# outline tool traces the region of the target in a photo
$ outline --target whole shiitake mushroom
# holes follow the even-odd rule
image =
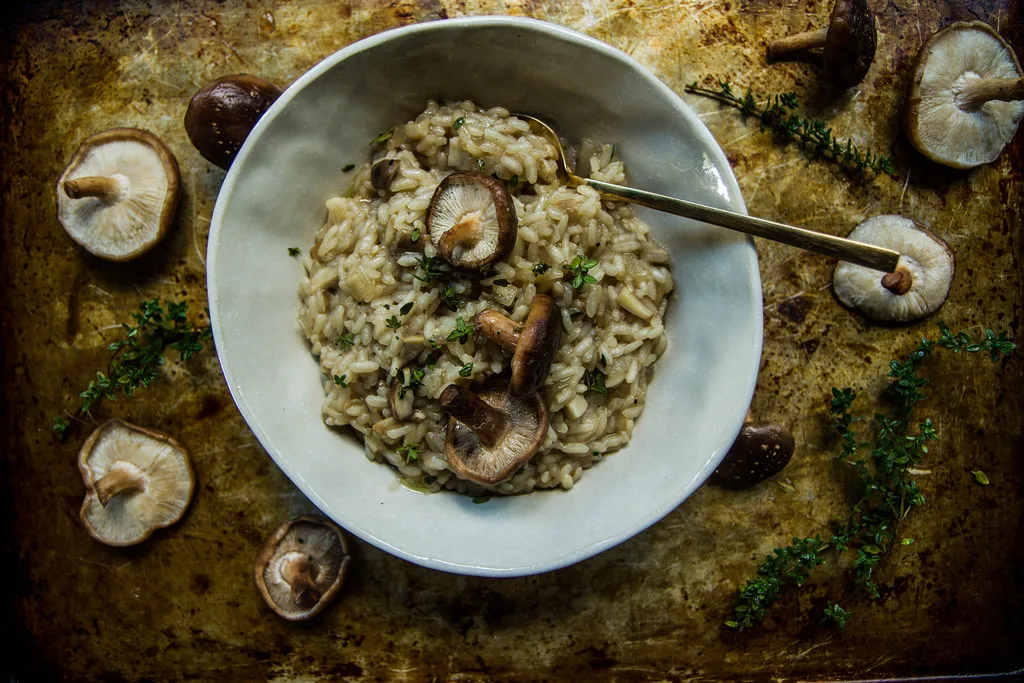
[[[222,77],[204,86],[193,95],[184,118],[185,129],[192,143],[205,159],[225,170],[230,166],[249,133],[266,110],[283,93],[280,88],[263,78],[243,74]]]

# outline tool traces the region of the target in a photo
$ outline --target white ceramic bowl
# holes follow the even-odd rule
[[[543,491],[476,504],[468,497],[450,493],[424,495],[401,487],[389,466],[368,462],[355,438],[324,426],[320,416],[323,393],[318,365],[296,323],[301,265],[288,255],[288,247],[309,248],[325,214],[324,202],[343,187],[342,166],[367,160],[369,139],[422,110],[428,98],[463,100],[551,117],[565,136],[615,142],[634,186],[745,212],[745,207],[726,159],[700,120],[673,92],[628,56],[598,41],[554,25],[531,20],[493,17],[441,21],[402,28],[364,39],[327,58],[291,85],[258,123],[226,176],[214,211],[208,253],[208,284],[215,343],[230,390],[248,425],[278,465],[318,508],[358,537],[407,560],[441,570],[475,575],[510,576],[544,572],[588,558],[638,533],[674,509],[708,477],[737,435],[753,392],[762,342],[761,292],[755,251],[749,240],[720,229],[654,212],[638,211],[672,253],[677,289],[666,319],[670,348],[658,363],[646,406],[629,445],[592,468],[571,491]]]

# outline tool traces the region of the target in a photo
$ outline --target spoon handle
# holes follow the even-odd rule
[[[894,272],[901,255],[897,252],[875,246],[733,212],[646,191],[596,180],[580,178],[580,181],[607,197],[621,200],[778,242],[883,272]]]

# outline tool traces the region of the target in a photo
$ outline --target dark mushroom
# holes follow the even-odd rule
[[[350,557],[346,539],[341,529],[331,521],[319,516],[303,516],[283,524],[268,538],[255,563],[255,580],[260,593],[271,609],[286,620],[295,621],[308,619],[319,613],[335,596],[341,587]]]
[[[914,147],[932,161],[955,168],[966,169],[994,161],[1013,137],[1024,114],[1024,80],[1020,63],[1012,48],[988,25],[979,21],[954,23],[933,35],[919,51],[904,110],[904,128]]]
[[[174,156],[159,138],[147,131],[131,128],[114,128],[91,136],[84,140],[69,162],[57,184],[56,207],[59,221],[75,242],[96,256],[113,261],[128,261],[152,249],[170,229],[180,195],[180,173]]]
[[[380,191],[387,191],[397,175],[400,168],[400,163],[398,159],[381,158],[375,161],[371,168],[371,185],[376,189]]]
[[[746,421],[732,447],[712,475],[709,481],[724,488],[741,489],[754,485],[780,472],[789,462],[795,450],[795,441],[790,432],[780,425],[764,422]]]
[[[562,327],[561,311],[553,299],[545,294],[538,294],[532,299],[530,312],[521,326],[497,310],[489,309],[477,314],[477,326],[481,333],[513,354],[511,365],[512,375],[508,392],[514,397],[523,397],[537,392],[544,384],[555,358],[561,337]]]
[[[206,85],[194,94],[188,106],[184,120],[185,130],[192,143],[204,158],[223,169],[228,168],[258,120],[283,91],[275,85],[264,78],[243,74],[222,77]]]
[[[823,47],[824,77],[837,87],[843,89],[851,87],[863,80],[874,58],[877,39],[874,18],[865,0],[836,0],[828,28],[801,33],[774,41],[768,47],[768,59],[772,61],[782,58],[794,52]]]
[[[857,226],[849,235],[849,239],[897,250],[901,255],[895,271],[879,276],[878,272],[864,267],[842,262],[834,269],[833,288],[841,303],[857,310],[872,319],[888,322],[908,322],[925,317],[938,310],[947,299],[955,272],[955,257],[948,244],[933,233],[910,219],[897,215],[883,215],[869,218]]]
[[[547,407],[538,395],[525,398],[514,398],[503,388],[485,389],[476,394],[458,385],[452,384],[445,388],[440,397],[441,406],[450,416],[446,434],[446,459],[453,472],[461,478],[487,486],[495,485],[506,479],[532,458],[543,442],[547,433],[549,416]]]
[[[518,221],[513,201],[504,182],[493,177],[479,173],[457,172],[449,175],[440,183],[434,193],[427,213],[426,226],[431,240],[441,257],[458,268],[478,270],[507,256],[514,248],[518,234]]]
[[[190,503],[194,488],[194,476],[187,452],[181,444],[167,435],[116,420],[110,420],[95,430],[82,447],[79,457],[79,469],[87,490],[80,513],[83,525],[96,540],[111,546],[130,546],[144,541],[157,529],[173,525],[181,519]]]

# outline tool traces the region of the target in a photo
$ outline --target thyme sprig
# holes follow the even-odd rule
[[[118,393],[130,398],[139,387],[147,387],[159,377],[159,368],[165,364],[167,350],[177,351],[181,361],[187,361],[204,348],[204,342],[211,338],[211,327],[195,325],[187,320],[187,303],[167,301],[166,312],[157,299],[143,301],[131,315],[135,324],[121,323],[125,337],[108,345],[108,350],[113,352],[106,372],[98,371],[96,376],[78,396],[83,400],[71,417],[88,414],[95,405],[104,400],[116,400]],[[64,416],[58,416],[53,420],[52,431],[62,441],[73,423]]]
[[[878,155],[869,151],[862,151],[848,139],[844,141],[836,138],[823,121],[805,119],[793,113],[800,105],[794,92],[771,95],[764,105],[759,105],[749,88],[744,96],[737,95],[728,81],[718,80],[717,89],[703,87],[696,81],[684,87],[686,92],[708,97],[739,109],[743,115],[758,118],[762,132],[768,129],[784,140],[798,143],[813,156],[818,156],[831,160],[846,170],[859,173],[894,174],[891,157]]]
[[[1008,358],[1017,346],[1004,335],[987,329],[982,340],[974,341],[965,332],[953,333],[940,322],[938,340],[922,338],[915,349],[902,360],[891,361],[887,375],[890,381],[885,394],[895,404],[891,415],[875,414],[873,441],[862,441],[855,429],[864,419],[851,413],[856,394],[850,389],[833,388],[829,411],[841,443],[841,451],[835,458],[851,467],[857,476],[861,495],[846,520],[837,524],[829,538],[814,537],[794,538],[791,546],[775,549],[759,567],[755,576],[747,580],[734,603],[732,616],[725,625],[739,629],[748,628],[763,620],[772,604],[785,588],[802,584],[810,575],[811,570],[825,561],[822,553],[831,547],[837,555],[853,552],[853,593],[866,592],[872,599],[880,596],[874,572],[895,546],[910,544],[898,539],[898,528],[910,511],[923,505],[926,499],[910,474],[928,452],[928,443],[939,438],[930,418],[912,420],[914,408],[928,397],[923,391],[930,381],[918,373],[920,364],[939,347],[957,353],[986,353],[993,362]],[[844,628],[852,613],[830,601],[823,615]]]

